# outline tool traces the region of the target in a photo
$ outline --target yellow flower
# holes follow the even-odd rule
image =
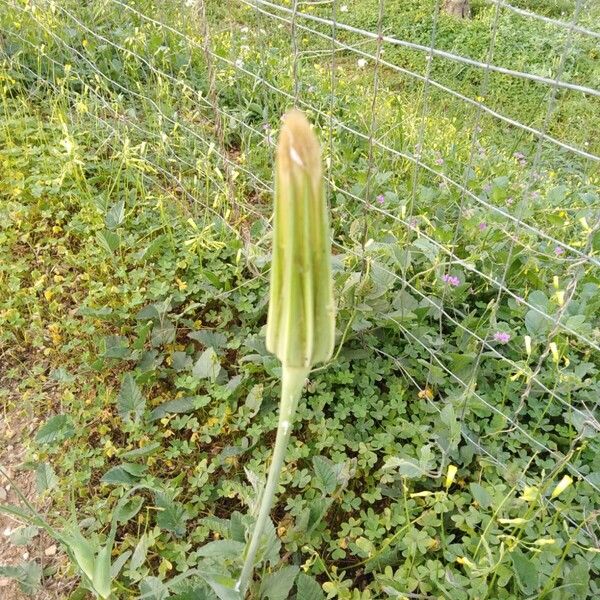
[[[455,479],[458,469],[455,465],[449,465],[447,471],[447,473],[445,481],[445,486],[447,490],[450,486],[451,486]]]
[[[566,489],[573,483],[573,479],[569,475],[565,475],[557,485],[551,495],[552,500],[557,497]]]

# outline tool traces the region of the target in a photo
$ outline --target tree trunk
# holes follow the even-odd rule
[[[443,7],[445,12],[450,15],[457,18],[470,18],[470,11],[469,0],[445,0]]]

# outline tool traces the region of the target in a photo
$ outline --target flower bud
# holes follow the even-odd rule
[[[266,343],[267,349],[278,357],[284,366],[310,368],[315,364],[328,360],[333,353],[335,322],[331,265],[331,246],[328,213],[322,181],[321,158],[319,143],[305,116],[299,110],[291,110],[284,118],[276,154],[274,223],[270,297]]]

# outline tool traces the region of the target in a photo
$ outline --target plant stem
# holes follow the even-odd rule
[[[290,367],[282,365],[282,388],[279,421],[273,455],[266,483],[263,492],[258,516],[256,521],[251,540],[246,553],[245,560],[241,574],[236,587],[243,599],[253,572],[255,558],[261,539],[265,524],[271,509],[292,428],[293,420],[298,402],[306,379],[310,372],[309,368],[299,367]]]

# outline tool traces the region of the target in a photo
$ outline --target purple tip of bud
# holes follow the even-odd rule
[[[517,159],[520,160],[524,159],[524,154],[523,154],[520,152],[516,152],[512,155]]]
[[[378,203],[383,204],[385,201],[385,197],[383,194],[379,194],[376,199]]]
[[[562,255],[565,252],[563,248],[559,246],[556,246],[554,250],[555,254],[558,256]]]
[[[263,130],[269,130],[270,128],[270,124],[268,123],[264,123],[262,126]]]
[[[499,331],[494,334],[494,340],[500,343],[505,344],[509,342],[510,338],[511,337],[509,333]]]
[[[440,157],[441,158],[437,158],[435,162],[436,162],[437,165],[443,165],[444,163],[444,159]]]
[[[478,226],[479,230],[483,231],[486,230],[488,226],[485,222],[480,222]]]

